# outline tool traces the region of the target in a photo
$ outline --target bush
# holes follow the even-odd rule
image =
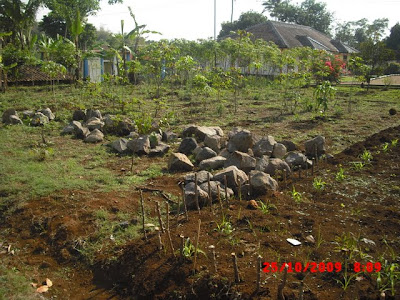
[[[385,69],[384,72],[385,75],[394,74],[400,74],[400,64],[398,63],[393,62],[389,64],[388,65]]]

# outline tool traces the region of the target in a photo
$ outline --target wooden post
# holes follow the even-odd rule
[[[176,257],[172,241],[169,228],[167,230],[167,234],[171,250],[174,257]]]
[[[156,207],[159,223],[160,229],[163,234],[165,231],[163,225],[162,219],[161,218],[161,214],[160,210],[159,203],[160,202],[156,201]]]
[[[177,214],[177,223],[179,223],[180,208],[180,203],[181,197],[178,197],[178,201]],[[181,188],[181,183],[180,186]]]
[[[301,179],[301,167],[300,165],[298,173],[299,179]]]
[[[210,173],[207,173],[208,190],[208,195],[210,203],[210,210],[211,214],[213,212],[212,207],[212,199],[211,188],[210,177]]]
[[[217,270],[217,265],[216,258],[215,247],[214,245],[210,245],[209,248],[210,249],[212,250],[213,264],[214,270],[214,274],[216,274]]]
[[[195,201],[198,212],[200,215],[200,209],[198,197],[199,196],[198,193],[198,188],[197,173],[195,173]]]
[[[197,238],[195,247],[194,262],[193,273],[197,272],[196,271],[197,261],[197,255],[199,242],[201,226],[201,219],[198,219],[198,227]]]
[[[238,193],[238,197],[240,202],[242,200],[241,189],[242,189],[241,185],[241,181],[239,178]]]
[[[288,173],[287,169],[285,169],[284,174],[284,182],[285,188],[287,185],[287,173]]]
[[[181,233],[179,237],[180,237],[181,244],[180,245],[180,255],[182,262],[184,259],[183,251],[185,242],[185,241],[183,233],[182,235]]]
[[[316,160],[312,159],[312,163],[311,174],[313,177],[314,173],[314,167],[315,161]]]
[[[225,199],[229,207],[229,200],[227,189],[228,189],[227,182],[227,177],[228,176],[224,175],[224,182],[225,188],[224,186],[225,190]]]
[[[217,194],[218,200],[220,207],[222,214],[223,212],[223,207],[220,195],[220,186],[221,185],[217,184]]]
[[[188,214],[187,207],[185,199],[185,197],[184,184],[181,185],[182,193],[182,198],[184,210],[185,213],[186,221],[188,221]]]
[[[144,207],[143,194],[141,189],[139,190],[140,192],[140,200],[141,204],[142,220],[142,224],[143,232],[145,240],[147,240],[147,236],[145,228],[145,212]]]
[[[256,292],[258,292],[260,288],[261,282],[261,273],[262,261],[262,257],[259,255],[258,254],[257,261],[257,265],[256,263],[257,271],[257,283]]]
[[[251,196],[252,192],[251,183],[251,174],[249,174],[248,177],[249,189],[248,193],[250,193],[247,195]]]
[[[233,264],[235,280],[236,283],[239,283],[240,281],[238,267],[237,262],[237,258],[235,253],[231,253]]]
[[[308,159],[306,162],[306,166],[305,177],[308,177]]]
[[[161,230],[162,229],[158,230],[158,237],[159,247],[159,251],[161,251],[164,247],[163,243],[162,242],[161,234]]]
[[[285,300],[284,293],[283,295],[283,290],[285,286],[287,278],[288,266],[286,263],[285,266],[284,270],[282,283],[278,285],[277,298],[279,300]]]
[[[168,231],[170,229],[169,222],[169,216],[170,210],[168,201],[166,201],[166,211],[167,217],[166,217],[167,219],[166,224],[167,222],[166,227]]]

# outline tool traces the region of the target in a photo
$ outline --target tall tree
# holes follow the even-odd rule
[[[326,34],[330,35],[330,27],[333,20],[333,14],[328,11],[325,3],[318,2],[315,0],[304,0],[300,5],[296,4],[292,4],[290,0],[268,0],[263,2],[264,7],[264,11],[268,11],[271,17],[274,17],[283,22],[290,22],[311,27]]]
[[[259,13],[252,11],[247,11],[249,12],[242,13],[239,18],[239,19],[233,22],[225,22],[221,24],[221,30],[217,38],[221,38],[226,36],[230,34],[232,32],[230,31],[244,30],[249,27],[255,25],[266,22],[267,21],[267,17]]]
[[[396,59],[400,60],[400,24],[398,23],[397,23],[391,28],[389,37],[386,39],[386,43],[387,47],[395,51],[396,55]]]
[[[13,43],[16,43],[23,49],[30,44],[31,40],[31,32],[32,28],[35,23],[36,14],[39,8],[42,3],[42,0],[31,0],[27,1],[15,0],[2,0],[0,3],[0,31],[5,32],[12,32],[11,39]]]

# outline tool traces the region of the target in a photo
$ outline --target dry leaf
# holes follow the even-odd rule
[[[50,287],[53,285],[52,281],[48,278],[46,278],[46,284],[49,288]]]
[[[37,288],[36,292],[39,293],[43,293],[48,292],[49,288],[47,285],[44,285],[40,287],[38,288]]]
[[[33,288],[37,288],[37,283],[33,283],[32,281],[31,285]]]

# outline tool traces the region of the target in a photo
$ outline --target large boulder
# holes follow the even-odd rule
[[[184,186],[185,200],[187,208],[192,209],[196,209],[197,207],[196,203],[195,184],[194,182],[191,182]],[[199,205],[200,207],[205,206],[209,202],[208,197],[208,193],[201,189],[200,186],[197,186],[197,192]]]
[[[126,153],[128,150],[127,143],[128,145],[128,140],[123,138],[120,138],[111,143],[111,148],[117,152],[121,154]]]
[[[23,124],[22,120],[16,115],[12,115],[8,118],[10,119],[10,124],[14,125]]]
[[[95,143],[102,142],[104,138],[104,134],[99,130],[98,129],[94,129],[84,140],[84,142],[91,143]]]
[[[287,140],[282,140],[284,141],[279,141],[278,143],[282,144],[286,147],[287,151],[288,152],[297,151],[299,149],[297,145],[291,141]]]
[[[96,109],[97,110],[92,109],[88,109],[86,110],[86,114],[85,121],[86,121],[94,117],[95,117],[101,120],[103,119],[102,116],[102,115],[100,111]]]
[[[257,158],[256,161],[256,165],[255,170],[257,170],[265,172],[267,171],[265,171],[269,163],[269,157],[265,155],[260,158]]]
[[[226,158],[221,156],[217,156],[207,159],[204,160],[200,162],[199,167],[200,170],[214,170],[219,169],[223,167],[226,160]]]
[[[72,125],[74,129],[74,133],[77,138],[81,138],[82,139],[86,138],[89,134],[90,132],[88,128],[87,127],[83,127],[81,123],[78,121],[73,121],[69,124]]]
[[[225,162],[224,167],[235,166],[239,169],[244,170],[242,171],[248,172],[255,169],[256,165],[256,160],[255,158],[250,156],[249,154],[238,151],[236,151],[232,153],[231,154]]]
[[[280,143],[275,143],[272,154],[272,157],[281,159],[284,158],[287,152],[286,146]]]
[[[148,155],[151,157],[159,156],[163,156],[169,151],[170,147],[170,146],[164,143],[160,142],[157,146],[151,149]]]
[[[317,155],[318,157],[326,153],[325,144],[325,137],[319,135],[319,136],[316,137],[310,140],[307,140],[305,143],[305,152],[307,157],[314,157]]]
[[[146,134],[135,139],[129,141],[127,145],[128,149],[135,153],[139,155],[148,154],[150,150],[150,141],[148,136]]]
[[[272,176],[274,176],[278,170],[279,171],[287,172],[287,174],[291,174],[291,170],[288,164],[284,161],[278,158],[273,158],[269,160],[268,164],[264,170],[260,170]]]
[[[239,169],[235,166],[231,166],[222,170],[216,174],[214,174],[214,180],[217,181],[222,182],[220,183],[224,184],[224,176],[228,177],[227,178],[227,185],[235,191],[238,186],[240,181],[242,185],[248,180],[248,177],[245,172]]]
[[[194,173],[191,173],[187,174],[184,178],[186,184],[190,182],[194,182],[195,180],[195,174],[197,174],[197,180],[198,184],[201,184],[208,181],[208,177],[209,175],[211,181],[213,179],[213,175],[209,172],[204,170]]]
[[[178,135],[171,131],[163,131],[162,137],[162,141],[165,142],[171,142],[177,139]]]
[[[210,148],[208,147],[203,147],[196,155],[196,161],[199,162],[200,162],[206,159],[207,159],[218,156],[217,155],[217,153]]]
[[[224,185],[217,181],[210,181],[210,185],[211,197],[214,201],[218,199],[218,190],[217,186],[219,185],[220,187],[219,189],[220,193],[220,197],[221,199],[225,199],[225,189]],[[199,185],[199,186],[202,190],[208,194],[208,182],[205,182]],[[234,194],[233,190],[229,188],[227,188],[227,191],[228,199],[232,197]]]
[[[168,164],[168,170],[171,171],[192,171],[194,167],[192,163],[185,154],[181,153],[172,153],[169,159]]]
[[[285,159],[285,161],[291,168],[299,166],[302,167],[307,163],[307,158],[304,154],[297,152],[289,152]]]
[[[33,116],[31,120],[31,126],[43,126],[45,124],[49,123],[49,118],[42,113],[40,112],[36,112]]]
[[[193,150],[197,148],[198,145],[197,144],[196,140],[192,137],[185,137],[181,142],[179,148],[178,147],[178,152],[188,155],[190,155],[193,151]]]
[[[2,118],[2,122],[6,124],[11,124],[11,122],[10,117],[13,116],[18,116],[17,112],[14,108],[10,108],[3,112]]]
[[[251,188],[254,194],[264,195],[269,191],[276,191],[278,188],[278,184],[270,175],[265,173],[261,171],[255,171],[255,170],[250,172],[251,177],[250,182]]]
[[[111,133],[120,136],[125,136],[136,130],[136,126],[134,122],[130,119],[129,118],[125,118],[121,119],[114,115],[106,114],[103,119],[104,125],[104,129],[103,127],[104,132],[109,133]]]
[[[276,142],[273,136],[265,136],[256,142],[252,148],[255,157],[260,157],[264,155],[271,156],[275,146]]]
[[[247,152],[249,148],[252,148],[253,144],[253,137],[250,131],[245,129],[235,128],[234,130],[229,133],[229,140],[227,146],[228,151],[231,152],[238,151],[243,152]]]
[[[96,117],[91,117],[86,123],[86,127],[91,131],[95,129],[101,130],[103,128],[104,124],[100,119]]]
[[[219,135],[213,135],[211,136],[207,135],[204,140],[204,145],[210,148],[216,152],[218,152],[223,148],[225,143],[225,139]]]
[[[49,121],[51,121],[55,119],[55,116],[53,112],[52,112],[50,108],[45,108],[47,109],[42,109],[40,112],[44,114],[44,115],[48,117]]]
[[[76,121],[84,121],[86,118],[86,112],[83,110],[82,110],[78,109],[80,110],[75,110],[73,113],[73,120]]]
[[[182,137],[187,137],[194,136],[198,142],[202,142],[205,140],[206,136],[210,136],[217,135],[223,136],[223,132],[221,128],[219,127],[211,127],[192,125],[190,125],[184,129],[182,133]]]

